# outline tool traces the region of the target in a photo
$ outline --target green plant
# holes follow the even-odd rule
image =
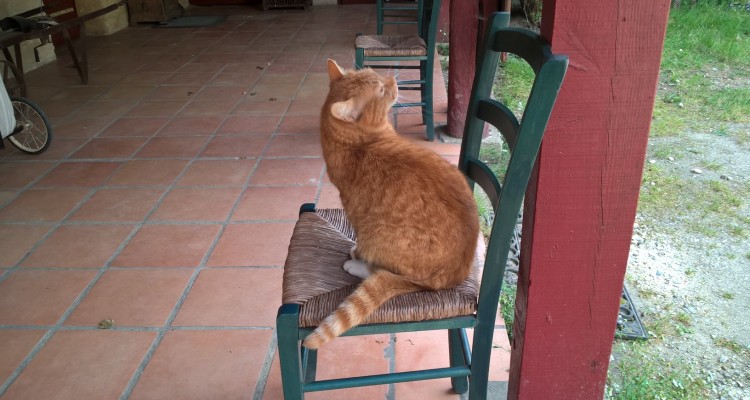
[[[744,346],[733,340],[724,338],[714,338],[714,344],[718,347],[724,348],[729,350],[736,354],[750,353],[750,349]]]
[[[620,355],[616,360],[618,366],[616,370],[610,370],[604,399],[613,400],[672,399],[701,400],[707,398],[708,391],[706,382],[697,375],[689,366],[672,364],[650,354],[648,342],[630,342],[617,345],[615,352]]]
[[[728,136],[729,132],[726,124],[720,124],[717,128],[712,131],[712,133],[718,136]]]
[[[725,234],[741,237],[746,234],[747,227],[750,223],[747,218],[741,215],[741,210],[750,194],[750,186],[736,184],[721,180],[698,180],[669,173],[659,164],[647,164],[644,170],[642,188],[639,200],[639,212],[647,218],[682,223],[685,230],[707,237],[716,237]],[[715,170],[720,168],[718,164],[704,163],[704,168]]]
[[[733,236],[741,238],[747,238],[747,229],[741,226],[731,226],[729,229],[729,233]]]
[[[510,108],[520,118],[519,112],[524,108],[530,92],[534,77],[534,73],[530,66],[522,59],[510,54],[505,63],[499,63],[496,79],[493,89],[493,95]]]
[[[521,4],[528,23],[535,26],[540,26],[541,19],[541,15],[543,0],[521,0]]]
[[[670,14],[661,67],[662,72],[659,99],[655,104],[651,133],[655,136],[675,136],[688,129],[703,130],[706,120],[718,122],[720,127],[713,132],[720,135],[730,134],[736,135],[738,141],[748,141],[746,133],[732,131],[726,128],[726,122],[741,123],[750,123],[750,114],[745,111],[750,108],[750,88],[723,84],[719,78],[728,75],[734,78],[747,78],[750,74],[750,20],[740,7],[729,7],[730,2],[710,0],[694,2],[692,6],[673,9]],[[697,114],[705,118],[696,118]]]
[[[499,141],[485,141],[480,149],[479,159],[485,163],[500,180],[504,175],[509,161],[509,150],[507,145],[504,140]]]
[[[489,199],[485,193],[479,189],[475,189],[474,194],[475,200],[477,205],[480,222],[480,229],[484,237],[486,238],[490,237],[491,223],[494,217],[494,212],[491,204]]]
[[[512,335],[515,313],[515,303],[517,291],[517,286],[509,284],[506,281],[503,285],[499,301],[502,316],[504,320],[509,339],[512,339]]]
[[[721,168],[721,164],[714,162],[703,161],[702,160],[701,165],[704,169],[711,171],[719,171]]]

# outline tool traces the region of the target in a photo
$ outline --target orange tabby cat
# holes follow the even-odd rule
[[[398,89],[394,78],[384,78],[370,69],[344,71],[332,60],[328,60],[330,90],[321,114],[321,141],[328,174],[339,192],[347,216],[357,234],[357,244],[352,250],[352,260],[346,262],[343,269],[364,279],[360,286],[303,342],[306,347],[314,349],[362,322],[377,308],[391,298],[405,293],[454,287],[466,279],[471,271],[479,229],[476,205],[465,178],[454,166],[433,152],[399,136],[388,120],[388,114],[397,97]]]

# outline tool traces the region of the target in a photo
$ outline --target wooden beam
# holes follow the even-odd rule
[[[544,139],[536,170],[526,197],[522,246],[508,399],[602,399],[636,210],[669,8],[670,0],[544,0],[541,34],[551,41],[553,52],[570,56],[570,66]]]
[[[449,48],[450,55],[448,85],[448,102],[447,133],[455,137],[462,137],[465,123],[467,110],[476,67],[476,52],[479,31],[483,32],[486,27],[482,22],[487,20],[490,14],[498,10],[499,5],[496,0],[459,0],[450,2],[450,25]]]
[[[449,66],[447,132],[452,136],[462,138],[475,70],[476,50],[478,23],[478,1],[450,1],[450,9]]]

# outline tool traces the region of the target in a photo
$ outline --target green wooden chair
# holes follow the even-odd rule
[[[395,25],[417,25],[417,32],[421,32],[421,21],[422,12],[421,7],[424,0],[377,0],[376,6],[377,30],[377,35],[382,35],[384,26],[388,24]]]
[[[419,36],[357,35],[355,42],[355,68],[360,69],[364,67],[403,70],[419,69],[419,78],[407,80],[398,79],[399,91],[414,90],[420,90],[420,102],[398,103],[393,108],[404,107],[422,107],[422,120],[426,127],[427,140],[434,141],[433,95],[433,71],[437,28],[441,4],[441,0],[419,0],[420,25]]]
[[[283,303],[277,316],[277,337],[285,400],[302,399],[307,392],[450,377],[453,389],[460,394],[469,391],[469,399],[486,399],[491,346],[502,279],[518,215],[546,126],[567,68],[567,57],[552,54],[549,45],[538,35],[527,30],[502,28],[508,24],[509,13],[496,13],[491,20],[483,43],[469,107],[469,114],[458,166],[467,176],[471,185],[478,184],[488,195],[496,212],[487,249],[481,282],[471,278],[454,289],[410,294],[398,297],[380,307],[367,323],[347,331],[345,336],[432,330],[448,330],[449,355],[448,367],[418,371],[315,381],[317,352],[304,349],[299,343],[358,286],[359,279],[347,273],[341,268],[357,238],[341,209],[315,209],[313,204],[303,205],[291,240],[283,278]],[[489,98],[500,52],[513,53],[525,59],[535,71],[535,79],[521,122],[505,105]],[[485,121],[501,131],[510,148],[510,160],[502,183],[478,157]],[[469,346],[465,328],[474,328],[473,345]]]

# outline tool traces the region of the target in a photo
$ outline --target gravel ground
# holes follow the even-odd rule
[[[646,219],[640,214],[635,229],[628,268],[627,281],[646,325],[654,325],[661,317],[689,321],[682,333],[654,342],[654,354],[660,354],[667,362],[688,365],[707,381],[714,399],[750,399],[750,277],[750,241],[746,235],[719,235],[713,238],[687,232],[687,224],[701,224],[701,216],[681,210],[673,210],[679,216],[672,218],[669,212],[665,213],[666,218]],[[691,133],[677,138],[654,138],[650,140],[649,163],[657,164],[665,174],[691,180],[724,180],[732,187],[746,186],[750,175],[750,144],[742,144],[733,138],[737,135],[720,136],[706,133]],[[664,148],[684,153],[678,157],[657,158],[654,154],[664,154]],[[738,213],[748,221],[750,209],[746,198]],[[660,182],[645,182],[645,191],[658,186]],[[735,133],[743,129],[747,132],[750,126],[734,126]],[[727,348],[726,343],[740,345],[733,351]],[[711,170],[702,170],[700,165],[712,165]]]

